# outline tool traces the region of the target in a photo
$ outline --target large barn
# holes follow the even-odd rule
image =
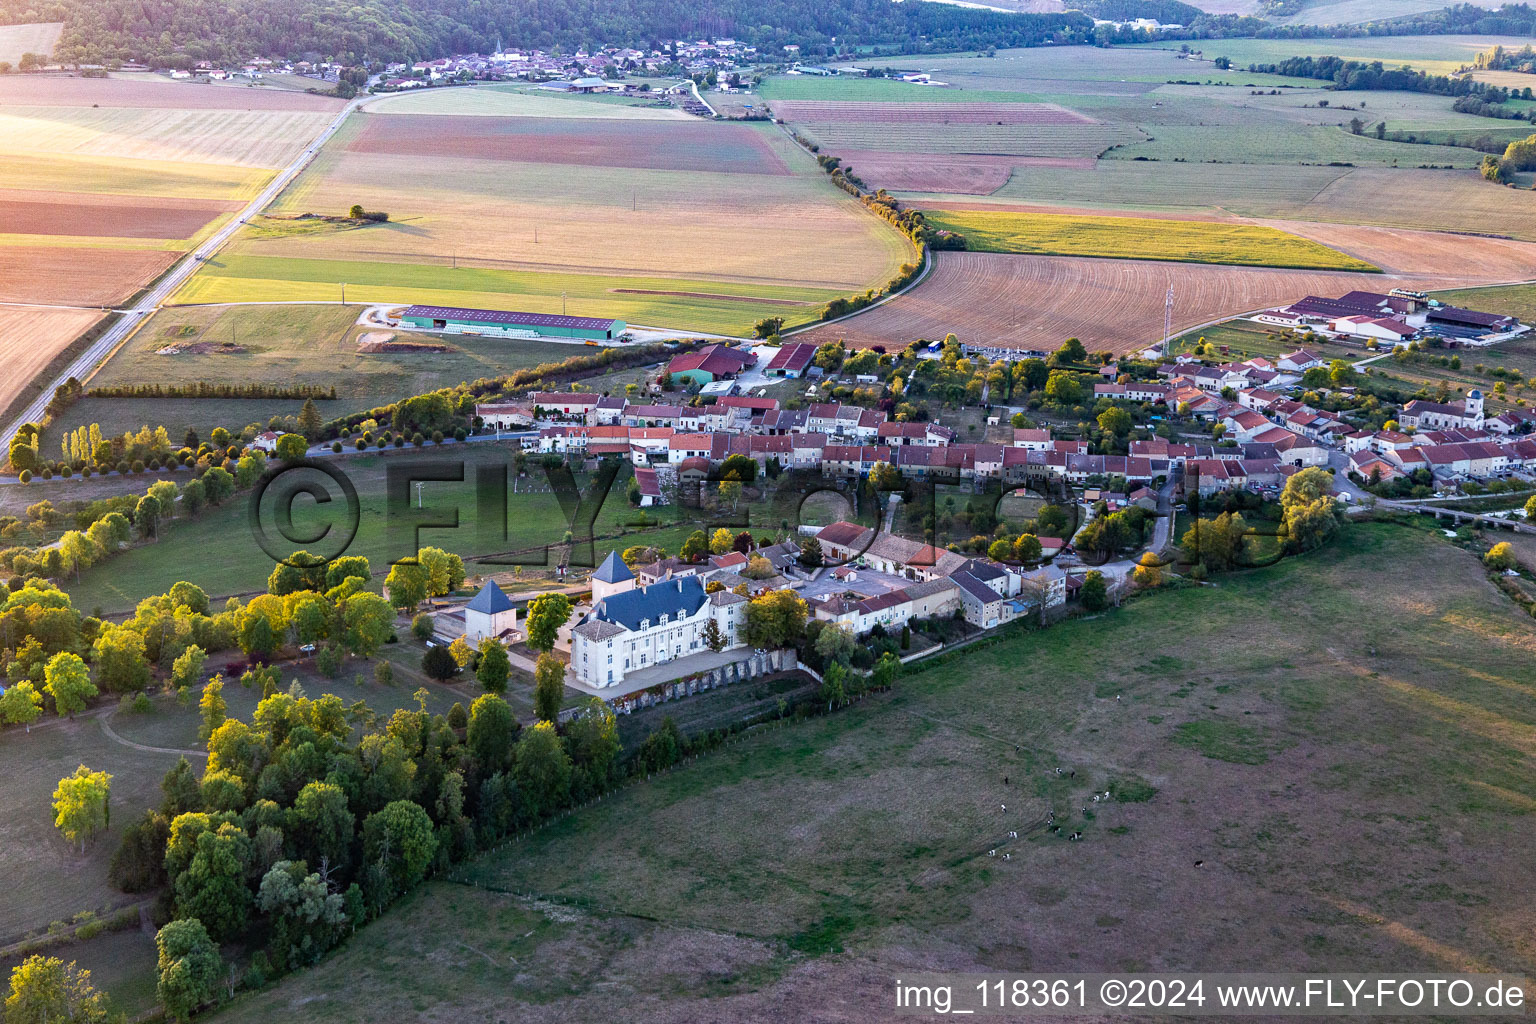
[[[455,333],[518,338],[560,337],[593,340],[613,340],[626,330],[625,321],[562,315],[452,307],[413,305],[401,311],[398,318],[401,322],[422,328]]]

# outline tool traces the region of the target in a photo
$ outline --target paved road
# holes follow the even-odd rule
[[[372,97],[363,95],[349,102],[303,152],[277,174],[267,186],[251,203],[192,252],[186,255],[149,288],[133,307],[118,312],[118,319],[107,331],[73,362],[13,421],[5,426],[0,440],[6,445],[23,424],[39,422],[55,390],[71,377],[83,380],[123,341],[157,310],[205,261],[213,256],[239,229],[246,219],[259,213],[277,197],[307,165],[352,112]]]

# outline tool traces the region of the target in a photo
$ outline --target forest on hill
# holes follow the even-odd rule
[[[226,60],[257,56],[315,56],[348,62],[418,60],[459,52],[487,52],[500,45],[568,52],[608,45],[652,49],[670,40],[732,38],[771,52],[793,42],[807,55],[825,54],[831,45],[874,47],[887,54],[1029,46],[1092,41],[1092,21],[1080,12],[1020,15],[941,4],[884,0],[421,0],[55,0],[0,0],[0,24],[60,20],[67,25],[54,56],[71,64],[134,60],[159,65],[178,63],[175,59]]]

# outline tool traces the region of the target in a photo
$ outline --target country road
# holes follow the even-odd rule
[[[16,419],[4,426],[3,441],[6,447],[23,424],[39,422],[55,390],[71,377],[82,380],[147,319],[197,270],[201,262],[210,258],[235,234],[248,218],[260,213],[296,178],[351,114],[373,96],[361,95],[348,103],[316,138],[243,209],[193,251],[185,255],[148,289],[133,307],[117,311],[118,320],[102,336],[60,373]]]

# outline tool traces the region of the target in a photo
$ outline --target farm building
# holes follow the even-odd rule
[[[1437,304],[1430,307],[1427,314],[1427,321],[1431,324],[1442,324],[1461,328],[1491,332],[1499,332],[1510,331],[1519,325],[1517,319],[1511,316],[1487,313]]]
[[[669,379],[675,383],[690,383],[702,385],[718,380],[732,378],[754,363],[756,358],[750,353],[715,344],[695,351],[681,354],[671,360],[667,368]]]
[[[610,340],[617,338],[626,328],[624,321],[574,316],[452,307],[413,305],[400,312],[399,320],[417,327],[454,333],[516,338],[532,338],[547,337]]]
[[[782,345],[764,370],[765,376],[778,376],[788,378],[798,378],[803,376],[810,366],[816,351],[816,346],[808,343],[791,344]]]

